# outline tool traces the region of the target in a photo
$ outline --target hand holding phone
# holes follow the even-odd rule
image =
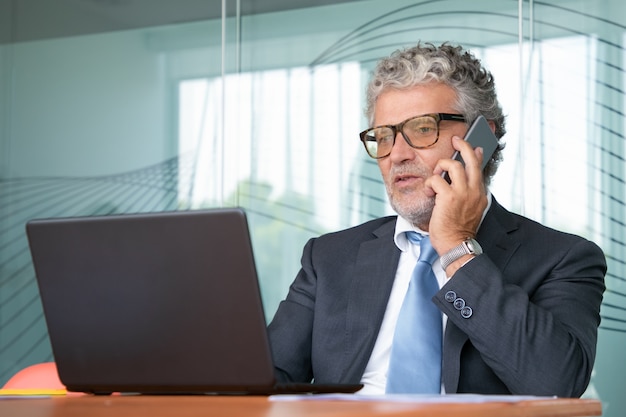
[[[483,170],[497,148],[498,140],[492,131],[487,121],[484,116],[480,115],[473,123],[470,127],[464,138],[464,140],[471,144],[473,149],[480,147],[483,149],[483,160],[481,166],[481,170]],[[452,159],[459,161],[464,165],[464,162],[459,151],[456,151],[452,157]],[[449,184],[451,181],[447,171],[443,171],[441,175]]]

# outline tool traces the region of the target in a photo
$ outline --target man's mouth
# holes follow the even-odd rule
[[[400,184],[398,185],[408,184],[412,183],[420,179],[421,179],[421,177],[416,175],[410,175],[406,174],[404,175],[397,175],[394,179],[394,184]]]

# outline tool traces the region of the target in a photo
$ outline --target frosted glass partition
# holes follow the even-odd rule
[[[460,42],[474,51],[493,72],[508,120],[504,159],[491,190],[506,207],[549,225],[591,238],[604,249],[609,265],[595,373],[586,395],[603,399],[604,415],[617,417],[626,405],[622,390],[626,366],[620,356],[626,343],[625,205],[624,138],[626,5],[622,2],[454,0],[426,1],[352,1],[298,8],[288,1],[283,9],[253,13],[252,2],[228,1],[228,16],[173,21],[120,30],[116,27],[77,35],[0,43],[0,384],[22,366],[52,358],[24,233],[24,224],[29,218],[191,209],[238,205],[247,209],[268,321],[298,269],[301,249],[308,238],[390,213],[376,164],[367,158],[357,135],[366,125],[363,114],[365,82],[377,58],[417,41]],[[20,8],[11,13],[12,33],[20,33]]]

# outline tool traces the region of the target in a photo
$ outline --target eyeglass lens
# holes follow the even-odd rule
[[[401,129],[404,136],[410,143],[410,145],[417,148],[421,148],[430,146],[436,142],[438,133],[438,124],[436,119],[431,116],[421,116],[407,120],[399,125],[392,127],[385,126],[373,128],[366,132],[366,149],[370,155],[375,158],[380,158],[389,155],[394,144],[397,128]]]

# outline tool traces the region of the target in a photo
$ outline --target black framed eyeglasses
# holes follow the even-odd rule
[[[439,135],[439,121],[446,120],[465,122],[464,116],[459,114],[441,113],[432,113],[423,115],[415,116],[395,125],[385,125],[373,127],[365,130],[359,134],[361,140],[369,156],[375,159],[380,159],[389,155],[395,143],[397,133],[400,132],[402,136],[409,146],[418,149],[427,148],[434,145],[438,141]]]

